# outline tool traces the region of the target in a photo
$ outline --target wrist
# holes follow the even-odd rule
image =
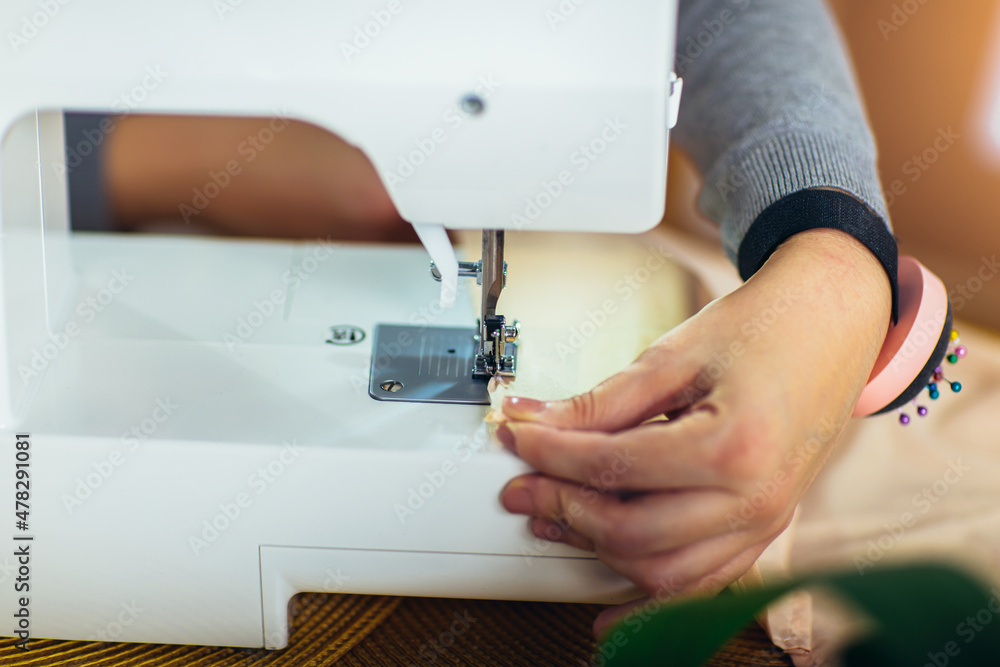
[[[841,230],[854,238],[878,260],[889,282],[892,299],[892,319],[896,321],[897,307],[897,266],[898,254],[896,242],[884,220],[862,200],[842,190],[821,187],[804,190],[791,194],[776,202],[760,213],[742,240],[738,254],[738,264],[741,276],[746,279],[755,274],[782,243],[801,233],[817,229]]]
[[[782,280],[797,281],[814,291],[813,305],[843,310],[843,314],[864,315],[876,325],[883,336],[889,324],[892,302],[892,287],[883,266],[862,242],[844,231],[827,228],[816,228],[797,233],[781,244],[762,268],[762,272],[775,273]]]
[[[938,399],[940,386],[950,386],[953,392],[961,392],[961,383],[950,380],[941,368],[945,356],[952,364],[966,354],[951,327],[951,314],[945,287],[936,276],[911,257],[899,257],[899,321],[888,327],[892,296],[889,281],[880,263],[861,242],[838,230],[817,229],[790,237],[772,256],[759,273],[762,277],[803,286],[807,311],[798,320],[800,328],[789,333],[814,338],[812,353],[828,357],[827,364],[818,366],[827,370],[833,368],[846,375],[866,378],[854,411],[854,416],[864,416],[897,410],[904,425],[911,419],[903,410],[912,400],[919,416],[927,415],[927,407],[914,401],[926,388],[929,400]],[[817,331],[829,331],[832,335],[816,335]]]
[[[880,351],[890,323],[892,296],[889,280],[881,264],[862,243],[847,233],[835,229],[817,228],[797,233],[780,245],[763,266],[747,283],[768,294],[793,288],[798,296],[792,315],[781,325],[786,345],[792,344],[799,353],[789,360],[828,382],[831,377],[842,376],[849,384],[837,387],[836,393],[859,393],[867,380]]]

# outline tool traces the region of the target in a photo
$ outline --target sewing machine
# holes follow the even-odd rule
[[[0,51],[2,220],[0,231],[0,496],[8,508],[0,566],[0,632],[13,636],[282,648],[288,641],[287,603],[299,591],[617,603],[638,596],[637,589],[585,552],[538,541],[498,504],[499,489],[526,466],[494,443],[484,425],[489,377],[517,374],[517,348],[532,345],[501,306],[505,277],[504,230],[639,232],[659,221],[664,205],[668,130],[675,120],[680,88],[671,74],[677,6],[672,2],[570,3],[368,0],[269,3],[182,0],[160,5],[111,0],[96,3],[8,0],[0,12],[9,43]],[[414,225],[435,264],[430,276],[426,252],[403,248],[69,232],[66,179],[73,166],[63,139],[63,110],[129,113],[238,115],[311,121],[365,150],[403,216]],[[484,230],[482,257],[459,263],[445,230]],[[81,155],[101,142],[99,134],[69,149]],[[478,314],[468,291],[483,293]]]

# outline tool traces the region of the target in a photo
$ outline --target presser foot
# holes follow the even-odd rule
[[[507,326],[502,315],[490,320],[487,329],[490,340],[484,351],[482,329],[455,327],[435,327],[381,324],[376,325],[372,341],[373,347],[368,390],[371,397],[383,401],[490,405],[488,382],[495,375],[510,379],[516,372],[518,347],[516,340],[517,325]],[[493,349],[501,351],[498,361],[492,355]]]
[[[517,321],[511,326],[506,325],[505,316],[497,315],[485,318],[485,323],[480,322],[480,334],[476,337],[479,344],[479,350],[476,355],[473,370],[473,378],[489,381],[496,374],[506,379],[512,379],[516,376],[517,362],[517,339],[519,334]]]
[[[498,375],[507,379],[513,379],[516,373],[518,322],[508,327],[505,317],[496,313],[497,303],[506,284],[507,264],[504,260],[505,232],[501,230],[484,230],[482,238],[482,258],[474,262],[459,262],[457,276],[475,278],[482,291],[481,316],[477,323],[479,332],[476,338],[479,348],[475,356],[472,374],[474,379],[487,381]],[[435,280],[442,281],[442,275],[435,263],[431,262],[431,274]]]
[[[488,382],[495,376],[512,380],[516,373],[519,329],[517,321],[509,326],[504,316],[496,314],[496,306],[506,282],[507,266],[504,260],[504,232],[500,230],[484,230],[482,259],[474,262],[459,262],[457,277],[474,277],[482,289],[482,310],[476,328],[428,327],[378,324],[374,333],[369,392],[373,398],[386,401],[480,404],[489,405]],[[433,261],[430,274],[437,280],[442,280],[442,275]]]

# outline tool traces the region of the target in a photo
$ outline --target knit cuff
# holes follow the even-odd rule
[[[699,205],[709,218],[722,224],[724,247],[734,261],[743,238],[762,212],[771,205],[787,196],[803,190],[826,187],[849,193],[866,204],[882,219],[878,223],[887,227],[888,216],[877,170],[874,143],[869,135],[864,141],[846,131],[819,131],[783,121],[748,133],[709,169],[699,199]]]
[[[798,232],[819,228],[839,229],[856,238],[874,254],[885,270],[890,283],[892,296],[892,321],[896,324],[898,317],[898,284],[897,269],[898,251],[896,241],[883,220],[861,201],[846,193],[830,190],[805,190],[787,196],[766,208],[751,226],[740,245],[738,253],[738,266],[741,277],[746,280],[760,268],[781,243]]]

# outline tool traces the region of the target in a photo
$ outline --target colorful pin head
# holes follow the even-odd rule
[[[963,387],[960,382],[948,380],[944,373],[942,366],[938,366],[934,370],[931,380],[926,384],[927,394],[930,400],[935,401],[940,398],[940,383],[946,383],[953,393],[960,393]],[[960,344],[960,337],[957,330],[952,329],[949,338],[948,346],[945,358],[949,364],[954,364],[967,356],[967,349]],[[911,401],[920,417],[925,417],[929,411],[927,407],[917,403],[919,396]],[[902,407],[896,409],[899,414],[899,423],[905,426],[911,422],[910,416],[902,411]]]

